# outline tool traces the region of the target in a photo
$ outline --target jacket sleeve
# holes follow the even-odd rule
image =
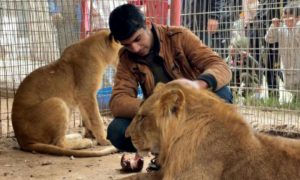
[[[192,66],[196,67],[199,71],[204,73],[200,74],[199,73],[200,80],[202,76],[203,77],[214,77],[209,79],[215,79],[216,83],[214,88],[213,89],[213,90],[217,90],[222,87],[226,85],[230,82],[231,78],[231,71],[229,67],[223,59],[215,52],[200,41],[198,37],[189,30],[185,28],[181,37],[181,43],[184,53],[190,64]]]
[[[141,103],[142,100],[138,99],[137,96],[138,83],[137,83],[136,79],[133,74],[126,65],[125,63],[122,63],[123,59],[120,59],[120,62],[117,68],[114,85],[112,92],[112,95],[110,101],[110,108],[113,116],[116,117],[133,118],[137,112]]]
[[[272,24],[267,31],[265,37],[265,41],[272,44],[273,43],[274,43],[278,42],[278,38],[279,34],[278,36],[279,32],[279,28],[274,27],[273,24]]]

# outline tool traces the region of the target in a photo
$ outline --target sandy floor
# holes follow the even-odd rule
[[[0,141],[0,179],[7,180],[25,180],[29,179],[31,180],[35,179],[58,180],[63,179],[70,180],[82,180],[91,179],[103,180],[110,179],[108,180],[118,179],[132,174],[128,173],[124,173],[119,169],[121,168],[120,163],[121,153],[111,155],[103,157],[91,158],[77,158],[73,159],[69,157],[61,157],[48,155],[36,154],[20,151],[16,142],[14,138],[2,138]],[[146,157],[143,172],[148,164],[151,157]],[[93,149],[98,149],[103,148],[99,146]]]
[[[77,158],[73,159],[69,157],[63,157],[39,154],[36,154],[20,151],[16,141],[13,137],[12,126],[10,122],[10,110],[12,102],[12,99],[4,100],[6,99],[1,99],[0,106],[2,112],[8,112],[0,114],[2,122],[0,120],[0,134],[2,134],[2,139],[0,135],[0,180],[34,180],[32,179],[59,180],[63,179],[70,180],[87,180],[85,179],[95,180],[118,179],[133,174],[124,173],[120,171],[120,161],[122,153],[115,154],[103,157],[93,158]],[[70,128],[67,133],[79,132],[79,121],[73,119],[78,119],[76,112],[70,123]],[[152,157],[145,157],[144,170],[145,170],[151,158]],[[104,122],[106,126],[111,120],[109,116],[104,116]],[[94,150],[101,149],[101,145],[92,149]],[[106,113],[102,111],[102,115]],[[5,137],[10,135],[10,138]]]

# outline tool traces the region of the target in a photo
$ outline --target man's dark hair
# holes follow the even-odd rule
[[[146,27],[145,26],[145,16],[141,11],[140,9],[133,5],[129,4],[125,4],[120,6],[119,6],[112,11],[109,18],[109,24],[110,30],[115,40],[119,40],[119,41],[127,39],[131,37],[138,29]]]

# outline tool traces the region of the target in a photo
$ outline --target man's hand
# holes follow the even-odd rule
[[[216,32],[218,30],[219,22],[217,20],[213,19],[208,19],[207,26],[208,33],[212,34]]]
[[[183,86],[193,88],[198,90],[201,89],[206,89],[208,88],[208,84],[205,81],[201,80],[190,80],[182,78],[183,79],[177,79],[170,82],[169,82],[170,84],[175,83],[183,85]]]

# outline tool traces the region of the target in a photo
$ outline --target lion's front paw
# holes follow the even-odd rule
[[[104,146],[111,145],[110,141],[109,141],[105,139],[100,139],[102,140],[98,140],[98,144]]]

